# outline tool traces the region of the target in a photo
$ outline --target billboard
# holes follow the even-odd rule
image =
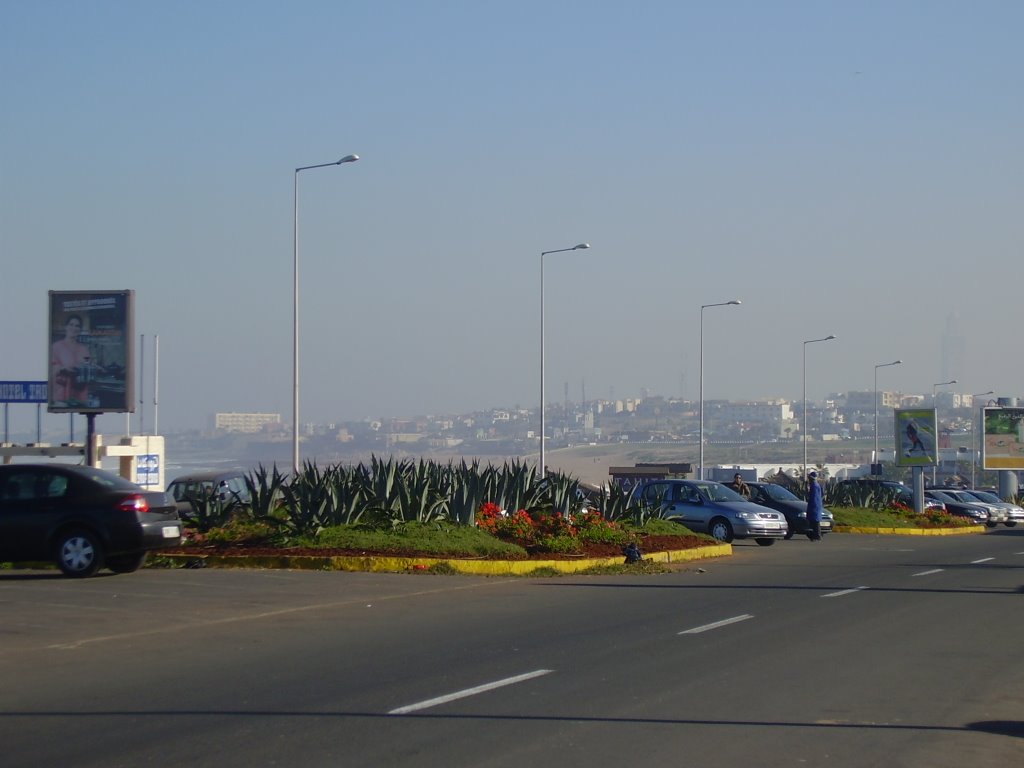
[[[1009,470],[1024,469],[1024,408],[1002,407],[984,407],[983,415],[982,465],[984,469]]]
[[[937,464],[936,416],[935,409],[895,409],[896,466],[933,466]]]
[[[132,376],[134,353],[134,291],[49,291],[48,412],[106,413],[105,412],[134,412],[134,390]]]

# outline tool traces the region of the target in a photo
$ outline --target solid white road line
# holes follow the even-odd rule
[[[867,590],[869,588],[866,586],[860,586],[855,588],[843,590],[823,595],[821,596],[824,598],[838,597],[858,592],[863,590]]]
[[[734,617],[709,624],[682,631],[678,633],[679,635],[690,634],[695,634],[718,628],[749,619],[753,618],[753,615],[745,614]]]
[[[940,568],[929,570],[913,574],[914,577],[930,575],[933,574],[943,572],[944,569]]]
[[[388,714],[393,715],[404,714],[456,700],[542,676],[553,672],[553,670],[542,669],[455,692],[392,710]]]
[[[988,558],[984,558],[973,561],[971,561],[971,564],[978,564],[990,561],[996,559],[993,557],[986,557]]]

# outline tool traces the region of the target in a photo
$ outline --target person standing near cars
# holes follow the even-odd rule
[[[807,504],[806,515],[808,527],[807,536],[811,541],[821,541],[821,521],[823,513],[823,490],[817,479],[817,474],[814,470],[808,474],[807,487]]]
[[[746,499],[750,500],[751,492],[750,488],[744,481],[741,474],[737,472],[734,476],[732,483],[728,483],[725,485]]]

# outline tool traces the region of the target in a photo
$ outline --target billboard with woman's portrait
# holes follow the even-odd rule
[[[116,291],[49,291],[48,411],[85,413],[134,412],[134,390],[132,383],[134,324],[134,290]]]

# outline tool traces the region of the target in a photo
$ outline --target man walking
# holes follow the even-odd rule
[[[808,474],[807,493],[807,504],[806,515],[808,528],[807,537],[812,541],[821,541],[821,522],[823,511],[823,493],[822,488],[817,481],[817,471],[812,471]]]

